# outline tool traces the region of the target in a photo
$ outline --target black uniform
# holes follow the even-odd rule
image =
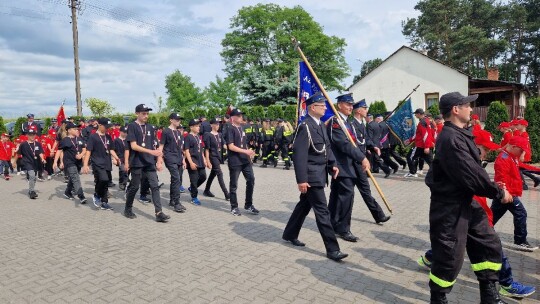
[[[125,189],[126,184],[127,186],[128,175],[126,171],[124,166],[125,164],[125,150],[130,148],[126,145],[128,144],[126,140],[119,137],[115,139],[113,143],[115,152],[119,158],[120,159],[120,163],[118,164],[119,170],[119,178],[120,190]]]
[[[210,123],[206,120],[204,121],[202,121],[200,125],[199,135],[201,135],[201,136],[207,133],[211,132],[212,129]]]
[[[381,222],[386,216],[384,212],[378,203],[371,194],[370,185],[368,179],[367,173],[363,170],[360,164],[354,161],[353,164],[357,177],[355,180],[355,184],[359,191],[366,205],[371,213],[373,217],[376,222]],[[357,141],[357,145],[364,154],[366,154],[367,148],[369,146],[373,146],[373,144],[367,136],[366,125],[354,118],[350,121],[354,129]]]
[[[229,198],[229,194],[223,178],[223,174],[221,168],[221,158],[224,142],[222,135],[220,133],[214,134],[211,131],[203,136],[203,141],[206,149],[209,153],[209,159],[212,167],[210,174],[206,183],[205,192],[209,192],[213,181],[216,176],[220,186],[227,200]]]
[[[184,138],[180,131],[168,128],[164,128],[161,137],[160,144],[163,145],[163,157],[165,165],[171,175],[170,190],[170,203],[175,206],[179,207],[180,201],[181,174],[183,167],[183,152]]]
[[[357,147],[353,146],[339,125],[336,117],[332,117],[329,122],[327,127],[333,153],[336,159],[339,174],[337,178],[331,182],[331,190],[328,207],[330,212],[332,225],[336,233],[341,234],[345,234],[350,233],[351,217],[354,198],[354,191],[355,181],[358,177],[353,164],[356,162],[361,163],[366,155]],[[343,122],[354,139],[353,128],[342,114]]]
[[[488,281],[494,282],[498,280],[498,272],[501,267],[502,257],[501,243],[493,228],[489,224],[486,214],[476,202],[471,204],[473,195],[500,199],[504,198],[504,191],[491,181],[487,173],[481,166],[478,149],[474,143],[471,131],[458,127],[447,121],[436,143],[437,154],[426,176],[426,183],[431,191],[431,200],[429,216],[430,226],[430,238],[433,251],[433,257],[429,284],[432,292],[449,293],[463,264],[464,253],[466,248],[473,269],[479,281],[483,282]]]
[[[330,142],[323,123],[309,116],[299,125],[296,137],[293,144],[295,169],[296,180],[298,184],[307,182],[310,186],[307,190],[307,192],[300,195],[300,201],[296,206],[286,226],[282,237],[287,240],[297,239],[304,220],[312,208],[315,214],[316,222],[327,252],[337,251],[340,250],[331,222],[324,189],[328,182],[328,174],[331,168],[335,166],[336,161],[330,146]]]
[[[263,145],[262,149],[263,151],[263,166],[267,165],[269,161],[276,161],[274,158],[274,135],[275,131],[273,127],[266,130],[263,130],[263,141],[262,139]]]
[[[230,187],[229,185],[230,196],[231,210],[238,208],[238,200],[237,195],[238,179],[241,172],[246,180],[246,190],[245,209],[250,208],[253,204],[253,196],[255,180],[251,160],[247,155],[229,150],[229,157],[228,162],[230,178]],[[247,142],[245,133],[241,127],[238,127],[231,124],[228,132],[227,141],[227,145],[232,144],[241,149],[247,149]]]
[[[113,148],[112,139],[109,134],[102,135],[95,133],[90,135],[87,144],[87,150],[91,152],[92,167],[92,171],[94,175],[94,180],[96,181],[95,188],[95,195],[100,198],[102,203],[108,203],[108,198],[107,196],[110,173],[112,170],[112,163],[110,153]]]
[[[206,179],[206,175],[204,158],[203,153],[202,142],[199,136],[196,136],[190,133],[186,136],[184,144],[184,150],[189,150],[190,155],[193,162],[196,166],[195,170],[191,169],[191,165],[186,158],[186,164],[190,181],[190,188],[191,198],[197,198],[198,194],[198,187],[203,184]]]
[[[281,152],[281,156],[283,160],[285,163],[285,169],[289,169],[291,164],[290,162],[289,155],[289,147],[291,143],[292,132],[290,131],[285,131],[285,129],[283,126],[276,128],[275,139],[275,143],[278,147],[276,150],[276,160],[279,152]]]
[[[384,162],[387,166],[391,168],[395,171],[397,171],[399,167],[390,157],[391,151],[391,143],[390,138],[394,135],[392,135],[388,126],[386,122],[382,120],[379,124],[379,125],[381,132],[381,137],[380,141],[381,149],[381,157]]]
[[[369,158],[372,168],[372,172],[378,173],[380,168],[386,173],[390,173],[390,168],[386,165],[384,163],[380,156],[376,152],[373,148],[377,148],[381,149],[381,144],[380,144],[382,132],[381,126],[380,128],[379,123],[374,120],[367,124],[367,136],[370,138],[373,145],[370,149],[371,154]]]
[[[397,153],[396,149],[401,143],[400,141],[394,133],[390,132],[390,148],[389,152],[391,157],[393,157],[404,169],[407,162]]]

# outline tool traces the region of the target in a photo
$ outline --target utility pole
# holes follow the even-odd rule
[[[76,91],[77,113],[78,116],[82,116],[82,105],[80,87],[79,61],[78,48],[78,39],[77,16],[77,11],[80,4],[80,0],[69,0],[69,4],[71,9],[72,27],[73,37],[74,59],[75,82],[76,86],[75,91]]]

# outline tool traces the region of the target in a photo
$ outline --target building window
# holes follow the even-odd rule
[[[425,96],[425,102],[426,110],[433,105],[439,103],[439,93],[426,93]]]

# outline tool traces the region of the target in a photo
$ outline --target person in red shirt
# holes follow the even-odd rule
[[[45,153],[44,154],[46,159],[45,170],[47,173],[47,180],[51,180],[54,173],[53,166],[54,157],[56,152],[57,145],[56,144],[56,132],[54,129],[50,129],[47,136],[42,138],[42,145]]]
[[[507,122],[501,122],[498,127],[499,131],[503,134],[500,145],[503,148],[507,145],[511,137],[513,137],[513,132],[511,127],[511,123]]]
[[[479,115],[475,114],[474,113],[471,117],[470,123],[472,128],[472,131],[473,133],[482,130],[482,127],[479,119]]]
[[[9,135],[5,133],[1,135],[0,144],[0,168],[4,167],[3,168],[4,179],[6,180],[10,180],[9,170],[10,166],[11,159],[13,152],[13,145],[9,140]]]
[[[437,115],[436,117],[435,115],[436,132],[437,135],[441,133],[444,125],[444,120],[442,116],[443,115]],[[436,136],[435,139],[436,141]]]
[[[409,178],[414,177],[418,177],[417,173],[418,163],[421,157],[427,164],[431,166],[432,160],[432,150],[434,146],[434,133],[432,129],[433,126],[427,117],[425,117],[425,113],[423,109],[418,108],[414,113],[419,122],[416,129],[416,135],[410,140],[414,140],[415,146],[409,153],[407,156],[407,161],[409,168],[409,172],[403,177]]]
[[[506,212],[510,211],[514,217],[514,243],[520,250],[531,251],[536,250],[538,247],[529,244],[527,240],[527,213],[523,204],[520,199],[522,195],[522,181],[519,169],[519,159],[523,153],[527,148],[527,140],[519,136],[513,136],[510,140],[505,149],[500,153],[495,161],[495,175],[494,179],[496,183],[503,185],[512,196],[514,200],[510,203],[504,204],[501,200],[493,199],[491,209],[493,213],[493,224],[495,225]]]
[[[494,150],[499,150],[501,147],[497,144],[493,142],[492,135],[491,133],[485,130],[481,129],[473,133],[474,139],[475,144],[476,144],[480,151],[480,159],[484,168],[487,166],[486,156],[489,151]]]

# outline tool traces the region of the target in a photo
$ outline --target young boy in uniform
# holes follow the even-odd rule
[[[224,194],[226,200],[230,199],[228,191],[223,178],[223,174],[221,168],[221,160],[222,150],[224,146],[224,141],[222,135],[218,132],[219,126],[219,122],[215,118],[209,121],[213,131],[208,132],[203,135],[203,140],[205,147],[205,154],[206,158],[210,163],[210,167],[211,171],[204,190],[203,195],[209,197],[213,197],[215,196],[210,190],[213,181],[216,176],[218,178],[218,182]]]
[[[112,126],[111,121],[107,118],[98,118],[98,128],[96,133],[90,135],[87,144],[87,152],[84,158],[84,165],[82,169],[82,173],[85,174],[89,173],[89,162],[91,157],[92,163],[92,171],[96,180],[94,197],[93,200],[95,206],[103,210],[114,210],[108,203],[108,186],[110,179],[113,163],[118,165],[119,159],[114,150],[112,144],[113,142],[111,137],[108,133],[108,129]],[[111,155],[113,160],[111,162]]]
[[[193,119],[189,123],[190,133],[185,137],[184,150],[190,183],[191,202],[195,205],[199,205],[201,204],[198,198],[198,188],[206,179],[205,167],[211,168],[210,162],[205,159],[203,152],[203,145],[199,135],[201,121]]]
[[[10,177],[9,172],[11,159],[13,154],[13,145],[9,139],[9,135],[5,133],[1,135],[0,148],[0,170],[3,166],[3,169],[4,179],[8,181],[10,180]]]
[[[37,172],[39,165],[40,161],[43,165],[46,161],[43,154],[43,149],[40,143],[35,140],[37,131],[36,132],[36,128],[29,127],[27,131],[28,139],[21,143],[18,153],[22,155],[22,159],[21,163],[26,171],[27,179],[29,182],[29,187],[28,194],[31,199],[36,199],[38,196],[35,191],[35,187]]]
[[[163,129],[160,136],[160,149],[163,153],[163,157],[165,165],[169,172],[171,177],[170,188],[170,199],[169,206],[174,207],[174,211],[180,213],[185,212],[185,207],[180,202],[180,194],[181,178],[180,173],[186,162],[183,159],[183,145],[184,137],[178,129],[181,118],[179,114],[175,113],[171,113],[169,117],[170,123],[169,127]]]
[[[79,137],[79,131],[77,126],[72,123],[67,123],[66,126],[67,136],[60,141],[53,162],[53,171],[57,170],[59,161],[60,161],[59,168],[64,171],[68,180],[67,186],[63,196],[66,198],[72,200],[74,199],[73,192],[77,195],[81,204],[86,204],[87,201],[84,195],[80,180],[79,173],[84,155],[86,152],[86,146],[82,137]]]

